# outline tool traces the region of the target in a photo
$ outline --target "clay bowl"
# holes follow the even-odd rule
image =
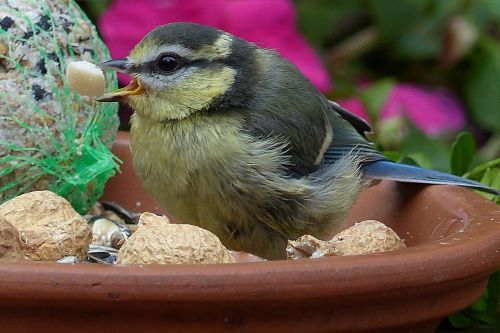
[[[392,227],[407,241],[408,249],[380,254],[285,261],[241,263],[226,265],[187,265],[111,266],[91,264],[4,263],[0,265],[0,324],[3,332],[30,332],[34,329],[41,332],[275,332],[433,332],[443,317],[468,306],[483,293],[489,275],[500,267],[500,208],[469,190],[447,186],[418,186],[384,182],[363,192],[349,217],[349,224],[365,219],[377,219]],[[123,172],[110,182],[104,198],[116,201],[131,208],[155,209],[154,202],[142,193],[135,177],[130,169],[130,155],[127,135],[120,134],[114,150],[124,162]]]

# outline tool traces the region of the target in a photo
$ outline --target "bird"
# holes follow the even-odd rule
[[[261,48],[255,44],[216,28],[193,23],[179,22],[156,27],[137,44],[126,58],[104,61],[99,67],[126,73],[133,77],[129,85],[96,98],[100,102],[126,102],[134,111],[130,123],[131,146],[133,166],[145,189],[162,208],[181,221],[202,227],[216,234],[225,246],[233,250],[248,252],[270,260],[286,258],[286,243],[307,233],[321,239],[330,239],[342,226],[360,191],[383,179],[415,183],[460,185],[495,193],[499,192],[480,183],[444,173],[389,161],[367,138],[372,129],[367,122],[328,99],[291,63],[274,50]]]

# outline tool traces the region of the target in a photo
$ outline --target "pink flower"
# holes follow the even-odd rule
[[[457,97],[450,92],[440,89],[435,89],[431,90],[408,84],[399,84],[394,87],[390,93],[383,107],[381,117],[384,118],[391,118],[396,116],[405,115],[419,128],[426,134],[430,136],[435,136],[443,133],[457,131],[463,128],[466,124],[465,115],[465,110]]]
[[[349,110],[352,113],[359,116],[365,120],[369,122],[370,122],[370,118],[368,113],[363,103],[360,99],[354,97],[338,101],[341,106],[345,109]]]
[[[125,0],[114,0],[106,12],[100,17],[99,27],[104,40],[109,48],[113,58],[124,58],[129,52],[142,38],[146,34],[156,26],[178,21],[193,22],[213,26],[255,43],[261,47],[274,49],[297,66],[305,76],[311,80],[319,90],[325,92],[329,90],[331,85],[330,79],[319,58],[296,29],[296,19],[295,8],[290,0],[213,0],[209,1],[199,0],[143,0],[139,1]]]
[[[442,89],[427,89],[418,85],[406,84],[397,84],[391,90],[380,112],[379,119],[388,119],[405,116],[424,133],[430,136],[435,136],[449,132],[454,132],[464,128],[466,121],[464,107],[455,95]],[[343,107],[368,120],[368,114],[362,102],[358,99],[354,98],[350,98],[340,103]]]

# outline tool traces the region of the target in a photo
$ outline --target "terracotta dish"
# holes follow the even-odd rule
[[[448,186],[418,186],[384,182],[363,192],[349,218],[350,224],[363,219],[375,219],[384,222],[406,240],[407,249],[381,254],[290,261],[254,262],[219,265],[112,266],[95,264],[0,263],[0,326],[2,332],[156,332],[364,332],[433,332],[443,317],[468,306],[482,294],[490,274],[500,267],[500,207],[469,190]],[[137,210],[136,202],[141,202],[139,210],[155,210],[154,202],[144,195],[130,168],[130,157],[127,134],[120,134],[114,150],[124,162],[123,172],[110,182],[104,198]]]

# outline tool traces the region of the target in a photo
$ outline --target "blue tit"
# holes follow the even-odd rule
[[[249,252],[268,259],[285,259],[287,241],[308,234],[327,240],[341,228],[360,191],[379,179],[432,184],[453,184],[481,189],[495,193],[500,192],[469,180],[438,172],[391,162],[372,146],[365,135],[372,130],[365,121],[325,98],[295,66],[272,50],[259,48],[254,44],[217,29],[192,23],[174,23],[155,28],[138,43],[127,58],[103,62],[101,66],[130,74],[134,78],[128,86],[98,98],[100,102],[124,101],[135,110],[131,120],[131,145],[134,167],[145,188],[163,208],[183,222],[197,225],[215,233],[229,249]]]

